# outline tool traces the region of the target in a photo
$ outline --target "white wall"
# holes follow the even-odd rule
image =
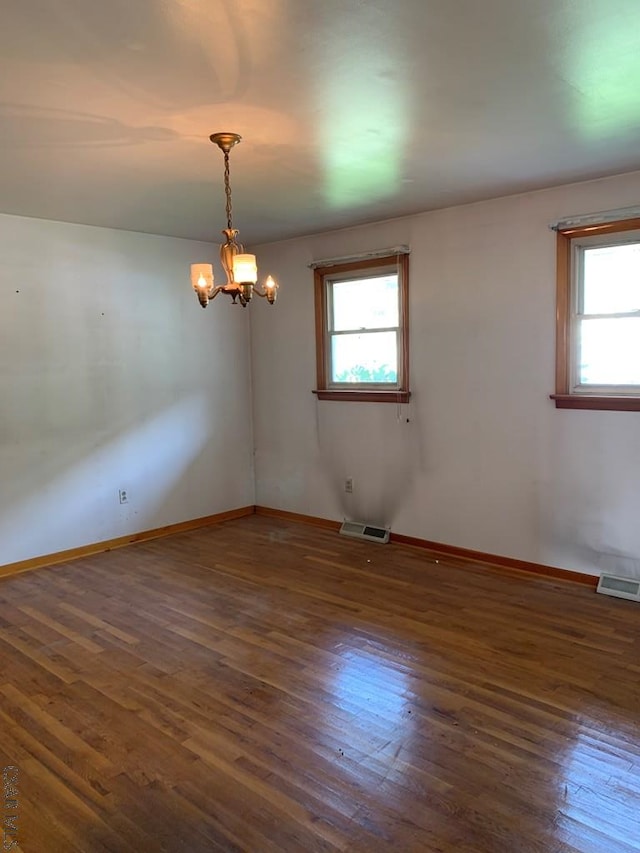
[[[259,247],[260,268],[277,275],[282,285],[276,309],[251,308],[257,504],[334,519],[346,517],[392,526],[395,532],[482,551],[596,574],[603,569],[640,577],[640,413],[556,410],[548,396],[554,389],[555,293],[555,238],[547,223],[561,217],[637,204],[640,198],[640,173],[627,175],[444,210],[360,228]],[[318,401],[311,393],[315,380],[313,279],[308,262],[401,244],[411,245],[410,304],[412,402],[407,406]],[[354,495],[346,496],[341,487],[346,476],[354,476]]]
[[[248,505],[254,503],[248,327],[246,312],[220,297],[204,312],[190,289],[189,263],[212,259],[216,247],[190,241],[0,215],[0,565]],[[128,490],[129,504],[119,505],[118,489]]]

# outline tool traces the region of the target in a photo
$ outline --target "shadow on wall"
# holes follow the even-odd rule
[[[577,432],[573,420],[563,418],[556,422],[548,452],[548,470],[544,493],[546,499],[541,509],[542,531],[541,540],[549,544],[539,559],[563,566],[577,566],[593,574],[605,572],[620,576],[640,579],[640,527],[637,522],[640,506],[637,482],[637,472],[640,461],[640,435],[634,423],[627,418],[615,417],[616,413],[599,413],[614,417],[585,419]]]
[[[185,518],[188,513],[184,499],[193,486],[185,481],[185,474],[211,438],[211,423],[206,396],[194,394],[138,423],[120,423],[117,428],[81,439],[55,455],[41,443],[39,448],[31,445],[18,454],[18,446],[4,448],[12,453],[2,467],[9,474],[5,482],[15,483],[17,487],[5,490],[0,500],[0,565],[116,537],[181,519],[180,508],[185,505]],[[119,487],[127,489],[129,503],[118,504]]]
[[[411,499],[416,471],[425,469],[422,435],[416,419],[416,408],[412,404],[326,403],[316,402],[317,445],[323,471],[344,518],[391,528],[401,508]],[[346,478],[353,478],[353,493],[345,492]]]

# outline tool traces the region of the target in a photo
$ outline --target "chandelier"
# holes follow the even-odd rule
[[[221,232],[227,239],[220,247],[220,258],[227,280],[225,285],[214,285],[213,265],[200,263],[191,265],[191,283],[203,308],[221,292],[231,296],[234,304],[238,301],[245,308],[255,294],[264,298],[271,304],[275,303],[278,287],[272,276],[267,276],[262,291],[257,285],[257,267],[255,255],[247,253],[237,239],[239,231],[233,228],[232,219],[232,203],[230,183],[229,154],[232,147],[241,141],[241,136],[235,133],[213,133],[209,139],[220,148],[224,155],[224,182],[226,202],[227,228]]]

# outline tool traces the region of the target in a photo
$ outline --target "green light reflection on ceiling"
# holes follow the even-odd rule
[[[573,113],[583,134],[588,137],[595,138],[607,137],[629,126],[637,126],[640,121],[640,21],[638,1],[626,4],[627,14],[618,7],[618,13],[606,15],[606,5],[601,15],[574,29],[574,40],[569,51],[569,72],[567,76],[580,94],[574,103]]]
[[[335,208],[366,204],[390,195],[397,187],[401,179],[401,168],[403,157],[402,144],[406,137],[406,124],[404,98],[399,80],[380,76],[381,67],[388,65],[378,52],[370,56],[355,52],[352,44],[348,52],[352,63],[350,69],[335,69],[333,80],[330,73],[324,80],[324,112],[332,116],[330,124],[321,128],[325,176],[324,195],[329,204]]]

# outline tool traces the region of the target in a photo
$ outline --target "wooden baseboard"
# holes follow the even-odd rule
[[[71,549],[0,566],[0,578],[40,568],[67,562],[129,545],[135,543],[167,536],[251,515],[255,513],[255,507],[252,505],[200,518],[177,523],[162,527],[140,532]]]
[[[259,515],[266,516],[308,524],[326,529],[339,530],[341,526],[341,522],[319,517],[312,516],[261,506],[255,506],[255,513]]]
[[[595,589],[599,580],[596,576],[574,571],[478,551],[414,537],[391,532],[390,542],[420,548],[434,554],[480,564],[488,568],[506,569],[520,573],[526,573],[557,580],[578,583]],[[338,530],[342,522],[260,506],[255,506],[256,514],[309,524],[327,529]]]
[[[132,544],[179,533],[248,516],[254,514],[296,522],[336,531],[340,528],[342,522],[263,506],[247,506],[224,512],[149,530],[64,551],[32,558],[0,567],[0,578],[40,568],[67,562]],[[503,556],[486,553],[414,537],[392,533],[389,540],[393,543],[415,547],[443,556],[481,564],[488,568],[502,569],[586,585],[596,589],[598,578],[592,575]]]
[[[491,568],[508,569],[512,571],[522,572],[559,580],[583,584],[595,588],[599,579],[595,576],[570,570],[497,555],[403,535],[391,533],[390,541],[419,548],[450,557],[481,564]]]

